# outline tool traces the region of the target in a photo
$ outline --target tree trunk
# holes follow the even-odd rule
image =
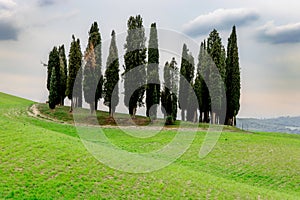
[[[209,123],[210,119],[209,121],[209,113],[210,112],[206,111],[204,113],[204,118],[203,122],[208,123]]]
[[[90,113],[92,116],[93,112],[94,114],[95,108],[94,102],[92,103],[90,103]]]
[[[68,112],[72,113],[73,111],[73,98],[71,98],[71,102],[70,111]]]
[[[236,116],[234,116],[233,119],[233,126],[236,126]]]
[[[134,107],[132,113],[132,118],[135,119],[136,117],[136,107]]]
[[[197,109],[194,113],[194,115],[193,122],[196,123],[197,123],[198,119],[197,121],[198,114],[197,116]]]
[[[110,113],[110,117],[113,118],[115,112],[115,108],[109,107]]]
[[[96,112],[98,109],[98,100],[95,100],[94,106],[95,105],[94,107]]]
[[[202,120],[202,114],[204,114],[200,111],[202,110],[198,111],[200,112],[199,119],[199,123],[200,123],[204,122]]]
[[[184,121],[185,121],[185,110],[182,109],[181,114],[181,120]]]
[[[216,124],[216,113],[215,112],[211,112],[212,124]]]
[[[147,105],[146,107],[146,116],[149,117],[150,117],[150,112],[149,114],[150,110],[149,112],[150,109]]]

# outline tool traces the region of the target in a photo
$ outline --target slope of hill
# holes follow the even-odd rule
[[[254,131],[271,132],[291,133],[296,134],[300,134],[300,117],[278,117],[280,118],[264,119],[244,118],[237,119],[237,127],[238,127],[244,130]]]
[[[265,133],[223,132],[213,151],[203,159],[198,158],[199,150],[205,136],[205,132],[198,132],[193,143],[183,156],[167,167],[151,173],[139,174],[127,173],[111,169],[98,161],[87,151],[79,138],[73,125],[57,123],[28,116],[27,110],[34,102],[0,93],[0,198],[29,199],[127,199],[150,199],[205,199],[299,199],[300,193],[300,136],[296,135]],[[121,146],[124,150],[142,152],[156,150],[170,141],[177,132],[173,130],[165,130],[150,138],[145,139],[135,138],[125,134],[118,129],[111,128],[106,132],[107,137],[116,145]]]

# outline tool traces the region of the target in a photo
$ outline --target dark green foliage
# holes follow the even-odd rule
[[[119,98],[118,94],[119,88],[118,89],[119,73],[119,64],[118,51],[116,43],[116,37],[115,32],[113,29],[111,36],[111,41],[110,45],[108,58],[107,58],[105,75],[104,86],[104,104],[109,107],[109,112],[112,117],[119,102]]]
[[[187,105],[186,107],[187,113],[186,120],[192,122],[196,122],[195,117],[197,116],[196,111],[197,113],[197,107],[199,107],[195,104],[198,102],[193,102],[193,95],[194,91],[193,89],[194,85],[193,82],[195,66],[194,62],[194,58],[191,53],[188,56],[188,64],[189,62],[187,73],[187,81],[188,79],[190,84],[187,89],[188,90],[186,98]]]
[[[201,42],[200,49],[198,57],[198,62],[196,75],[194,87],[194,90],[198,100],[200,116],[199,117],[199,122],[202,122],[202,116],[204,109],[204,105],[203,101],[204,95],[203,97],[203,92],[205,85],[202,75],[201,70],[202,70],[204,54],[205,53],[204,44],[205,43]]]
[[[185,115],[185,111],[187,110],[188,104],[187,98],[189,93],[188,88],[191,86],[186,84],[188,83],[192,84],[192,83],[194,76],[194,72],[195,68],[194,63],[194,59],[192,55],[190,54],[186,44],[183,45],[182,55],[180,72],[181,76],[179,86],[179,107],[182,111],[182,120],[184,121],[186,120]],[[184,79],[186,80],[181,80]]]
[[[54,109],[56,105],[60,103],[60,95],[61,77],[60,62],[59,53],[57,47],[54,47],[50,53],[49,55],[48,68],[48,75],[49,77],[47,82],[49,82],[49,86],[48,84],[49,90],[49,107],[52,109]],[[49,73],[49,70],[51,70],[51,73]]]
[[[69,111],[72,111],[73,107],[81,107],[82,105],[82,72],[81,68],[82,60],[82,54],[80,45],[80,41],[79,39],[75,40],[74,34],[72,37],[72,41],[69,54],[69,72],[67,80],[67,85],[66,94],[71,101],[71,110]]]
[[[148,50],[148,54],[147,75],[147,82],[152,83],[158,83],[160,82],[159,77],[159,58],[158,39],[156,25],[156,23],[152,23],[151,26],[149,42]],[[148,84],[146,90],[146,116],[149,117],[156,119],[157,115],[157,104],[159,104],[160,92],[160,84]],[[153,106],[155,106],[155,108],[149,109]]]
[[[206,41],[205,41],[201,43],[200,50],[198,58],[197,75],[195,81],[194,89],[198,100],[200,112],[199,121],[202,122],[209,123],[210,119],[209,118],[209,113],[211,109],[211,101],[208,86],[207,84],[209,83],[211,70],[209,66],[210,60],[211,60],[207,52],[206,43]]]
[[[58,104],[60,100],[59,89],[59,84],[60,84],[58,80],[58,72],[59,66],[57,67],[53,67],[52,70],[50,80],[50,84],[49,101],[49,107],[50,109],[54,109],[57,104]]]
[[[210,84],[210,89],[211,105],[212,103],[211,108],[213,108],[212,113],[213,115],[217,114],[215,115],[217,116],[212,116],[212,122],[215,123],[219,117],[221,119],[220,123],[223,124],[224,120],[225,104],[224,82],[225,78],[225,51],[220,37],[218,32],[214,29],[210,34],[207,43],[207,51],[210,56],[209,63],[210,69],[211,67],[209,82],[206,84]]]
[[[95,74],[96,64],[95,54],[94,50],[93,45],[90,45],[88,50],[85,53],[85,58],[84,56],[85,62],[85,64],[83,76],[83,88],[85,101],[89,104],[90,104],[90,111],[92,114],[95,108],[94,106],[95,100],[95,93],[97,84],[96,83],[96,78]]]
[[[64,105],[64,100],[66,96],[65,92],[66,93],[68,69],[67,68],[67,62],[66,58],[64,45],[63,45],[59,47],[59,55],[60,73],[60,85],[59,89],[60,97],[60,104],[63,105]]]
[[[177,104],[178,98],[177,100],[178,92],[178,69],[177,64],[174,57],[172,60],[169,65],[167,61],[164,68],[164,88],[161,94],[162,111],[166,119],[166,124],[169,125],[175,122],[177,117]]]
[[[88,44],[86,50],[87,51],[91,48],[90,46],[92,45],[94,50],[95,58],[95,77],[97,81],[97,87],[95,93],[95,97],[94,101],[95,105],[95,110],[97,110],[97,107],[99,99],[102,98],[102,93],[103,77],[101,68],[102,64],[102,52],[101,47],[102,49],[101,36],[99,30],[98,23],[96,22],[94,22],[91,27],[89,33]]]
[[[49,92],[50,90],[50,86],[51,76],[53,68],[55,68],[60,69],[56,67],[59,65],[59,57],[57,55],[58,52],[57,47],[53,47],[53,48],[50,53],[49,56],[47,68],[47,88]]]
[[[232,32],[228,40],[227,54],[226,65],[226,87],[227,105],[226,124],[231,125],[235,125],[235,118],[239,111],[240,107],[240,90],[241,86],[240,79],[240,74],[239,59],[237,42],[236,27],[234,26],[232,30]]]
[[[125,63],[124,70],[125,68],[124,77],[124,84],[125,94],[124,99],[125,105],[129,110],[129,114],[135,117],[136,110],[138,106],[143,106],[143,100],[145,91],[146,77],[146,72],[145,68],[146,60],[145,62],[146,56],[145,39],[145,34],[144,29],[142,23],[143,23],[142,19],[140,15],[135,17],[131,16],[129,19],[127,24],[128,28],[125,47],[126,51],[124,58]],[[138,66],[138,70],[135,70],[135,73],[127,73]],[[142,87],[136,88],[137,85]]]

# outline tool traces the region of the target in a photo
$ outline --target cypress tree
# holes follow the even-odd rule
[[[53,47],[53,48],[49,54],[49,56],[47,68],[47,88],[49,92],[50,90],[50,86],[51,76],[53,69],[53,68],[60,69],[56,67],[59,65],[59,57],[57,57],[57,47]]]
[[[60,100],[59,89],[59,83],[60,85],[58,78],[58,72],[59,66],[55,67],[53,67],[52,70],[50,80],[50,84],[49,101],[49,107],[50,109],[54,109],[57,104],[58,104]]]
[[[211,109],[211,100],[209,92],[208,85],[210,78],[210,69],[209,65],[210,61],[210,58],[207,52],[207,48],[206,41],[204,41],[200,50],[199,57],[198,56],[199,61],[198,66],[198,71],[201,75],[200,81],[201,89],[198,94],[197,96],[200,96],[201,98],[200,108],[201,110],[200,118],[202,119],[201,121],[205,123],[209,123],[210,122],[209,113]]]
[[[162,112],[163,112],[166,119],[166,123],[167,125],[172,124],[176,121],[177,115],[177,107],[178,97],[177,99],[178,93],[178,70],[177,63],[173,57],[170,63],[166,62],[164,69],[164,88],[161,94]]]
[[[146,80],[145,82],[146,77],[145,62],[146,56],[145,39],[146,41],[142,18],[139,14],[135,17],[131,16],[129,19],[127,24],[128,28],[126,40],[126,44],[124,46],[126,50],[124,57],[125,64],[124,69],[125,69],[124,76],[124,85],[125,93],[124,99],[125,105],[129,110],[129,114],[135,119],[136,110],[138,106],[140,107],[144,105],[143,101],[145,90],[145,86]],[[138,66],[143,66],[137,70],[135,74],[126,73]],[[136,89],[137,84],[142,86]],[[132,90],[137,89],[134,91]]]
[[[119,70],[119,64],[118,51],[116,43],[116,37],[114,29],[111,34],[111,41],[110,45],[108,58],[107,58],[105,75],[104,86],[104,104],[109,107],[109,112],[111,117],[112,117],[115,111],[115,109],[119,102],[118,92]]]
[[[219,117],[224,115],[222,109],[225,105],[224,106],[225,93],[223,94],[224,89],[225,73],[225,58],[224,60],[225,54],[224,47],[222,44],[222,42],[218,32],[214,29],[209,35],[208,41],[207,44],[207,51],[210,56],[209,63],[210,69],[211,67],[210,74],[210,78],[208,84],[210,84],[210,94],[212,106],[214,109],[212,115],[211,114],[212,119],[212,123],[216,123],[219,119],[223,119],[223,117]],[[223,124],[224,122],[225,121],[220,122]]]
[[[166,61],[164,68],[164,87],[161,93],[161,102],[162,106],[161,108],[165,118],[170,115],[170,110],[171,110],[169,106],[170,106],[168,99],[170,95],[170,89],[171,85],[170,78],[171,80],[170,69],[169,71],[170,64],[167,62]],[[169,123],[170,123],[173,121],[171,120]]]
[[[149,43],[148,50],[148,54],[147,75],[147,81],[150,82],[154,83],[158,83],[160,82],[159,77],[159,60],[158,39],[156,26],[156,23],[152,23],[151,25]],[[160,84],[148,84],[146,90],[146,116],[149,117],[156,119],[157,115],[157,104],[159,104],[160,92]],[[150,114],[150,109],[153,105],[156,108],[152,108]]]
[[[66,96],[65,92],[66,93],[68,69],[67,68],[67,62],[66,58],[64,45],[63,45],[59,47],[59,55],[60,73],[61,82],[60,85],[60,104],[63,105],[64,105],[64,100]]]
[[[80,44],[80,40],[78,39],[76,40],[74,34],[72,37],[72,41],[69,54],[69,71],[67,81],[67,85],[66,94],[71,101],[71,105],[70,112],[72,112],[74,107],[81,107],[82,105],[82,69],[81,71],[82,56]]]
[[[188,87],[189,89],[190,85],[186,85],[187,83],[185,82],[192,84],[192,83],[194,76],[194,72],[195,68],[194,63],[194,59],[192,55],[190,54],[186,44],[183,45],[181,64],[180,73],[182,75],[180,80],[179,87],[179,107],[182,111],[181,112],[182,120],[185,121],[186,119],[185,113],[188,107],[188,103],[187,98],[189,94]],[[186,80],[182,80],[183,77]]]
[[[95,109],[95,93],[97,85],[96,84],[96,77],[95,73],[96,67],[96,63],[95,54],[94,50],[93,45],[89,45],[89,49],[85,52],[84,60],[85,58],[85,64],[83,76],[84,77],[83,82],[83,88],[85,101],[90,105],[90,111],[91,115],[94,111]]]
[[[229,125],[236,125],[236,115],[238,114],[240,107],[240,90],[241,86],[240,79],[240,72],[239,61],[238,48],[237,41],[236,28],[237,27],[233,26],[231,35],[230,36],[228,40],[227,52],[226,67],[226,89],[227,105],[226,124]]]
[[[194,92],[193,88],[194,86],[193,82],[195,66],[194,62],[194,58],[191,53],[188,56],[188,64],[189,64],[187,69],[187,80],[189,81],[190,85],[188,88],[188,90],[187,94],[188,94],[186,98],[187,104],[186,111],[187,109],[187,115],[186,117],[187,121],[194,122],[196,122],[195,118],[197,117],[197,110],[196,112],[197,107],[195,103],[196,102],[192,102],[192,93]]]
[[[95,64],[96,62],[95,69],[95,76],[97,81],[97,87],[95,93],[95,101],[94,99],[95,110],[97,110],[98,104],[99,99],[102,98],[102,93],[103,77],[101,68],[102,64],[102,51],[101,47],[102,47],[101,39],[101,35],[99,31],[99,27],[97,22],[94,22],[91,26],[89,33],[88,44],[86,50],[87,51],[91,48],[90,46],[92,45],[94,50],[95,58]]]
[[[204,44],[205,43],[201,42],[200,49],[199,53],[198,58],[197,70],[196,75],[194,87],[195,94],[196,94],[199,106],[199,111],[200,115],[199,118],[199,122],[203,122],[203,114],[202,116],[204,109],[204,105],[202,101],[203,98],[202,93],[203,93],[202,91],[204,88],[203,82],[203,78],[201,72],[203,63],[204,51]]]

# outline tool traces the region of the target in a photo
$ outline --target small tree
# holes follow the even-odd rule
[[[115,111],[115,109],[119,102],[118,91],[119,71],[119,64],[118,51],[116,43],[116,37],[115,32],[113,29],[111,36],[111,41],[109,51],[109,53],[106,64],[107,67],[105,72],[104,89],[104,104],[109,107],[109,113],[112,118]]]

